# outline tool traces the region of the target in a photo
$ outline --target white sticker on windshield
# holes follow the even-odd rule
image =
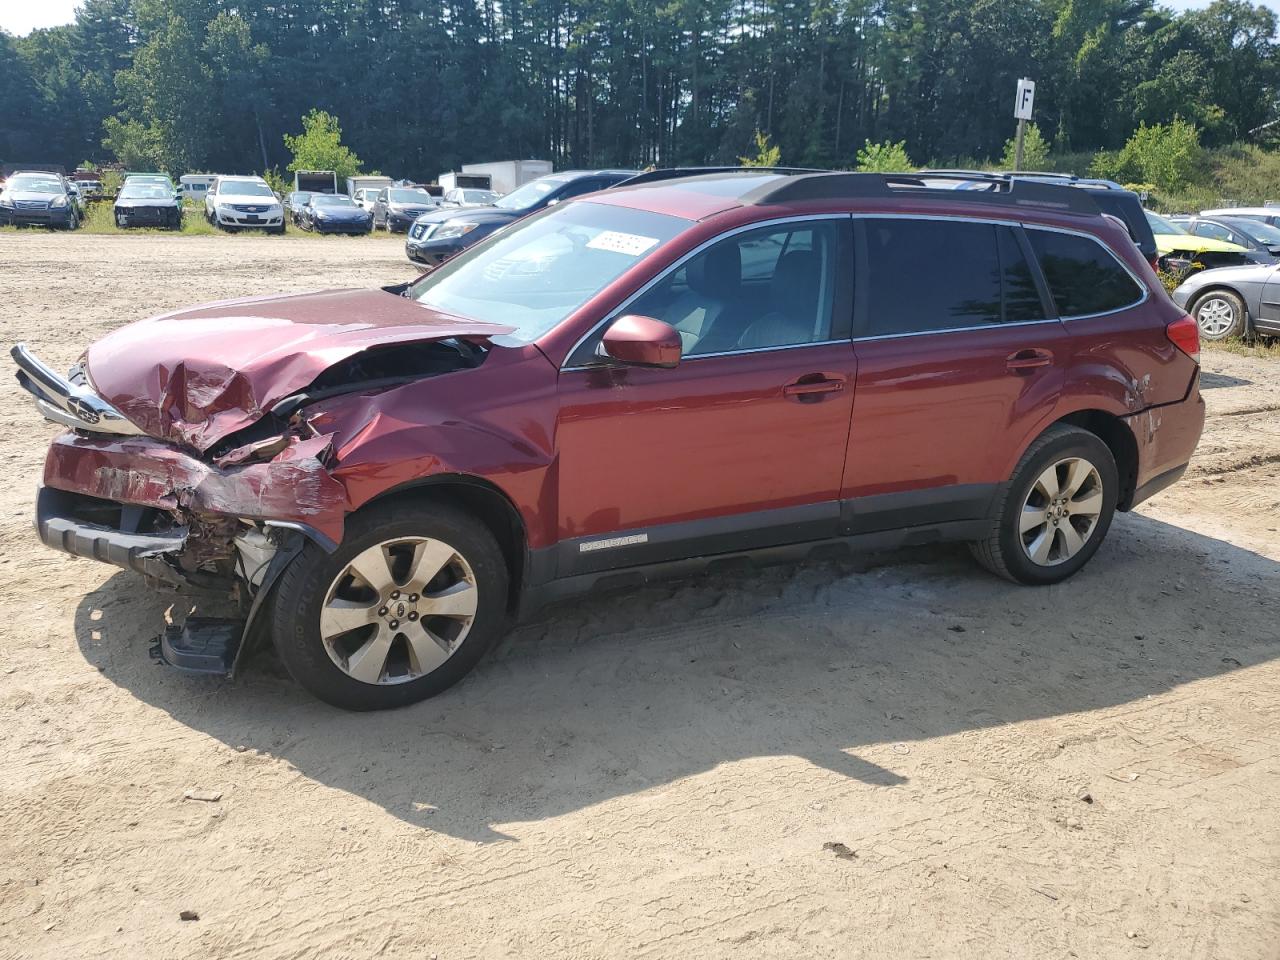
[[[644,253],[658,243],[658,239],[644,236],[614,231],[602,231],[586,244],[588,248],[620,253],[632,256],[638,256]]]

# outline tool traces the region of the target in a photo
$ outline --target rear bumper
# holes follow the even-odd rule
[[[1124,418],[1137,443],[1139,464],[1133,499],[1129,506],[1135,506],[1180,479],[1187,467],[1202,434],[1205,421],[1205,405],[1199,389],[1199,374],[1198,370],[1187,396],[1181,401],[1151,408],[1139,414]]]

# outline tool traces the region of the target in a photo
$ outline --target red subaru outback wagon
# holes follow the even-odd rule
[[[1099,548],[1113,517],[1180,477],[1203,430],[1196,325],[1168,297],[1120,224],[1100,214],[1086,191],[1011,179],[963,190],[946,177],[745,171],[643,182],[558,205],[511,226],[404,288],[330,291],[214,303],[127,325],[94,344],[65,378],[17,346],[19,377],[46,416],[71,428],[52,441],[37,502],[37,531],[48,546],[136,570],[156,580],[232,592],[244,606],[242,619],[194,618],[164,631],[159,650],[175,666],[229,674],[253,639],[270,635],[292,676],[322,699],[354,710],[397,706],[438,693],[460,679],[528,603],[608,581],[641,581],[664,570],[688,570],[742,554],[799,554],[837,544],[878,547],[966,540],[983,567],[1020,584],[1053,584],[1077,572]]]

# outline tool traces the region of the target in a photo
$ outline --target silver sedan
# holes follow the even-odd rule
[[[1203,270],[1190,276],[1171,293],[1174,301],[1196,319],[1202,339],[1219,340],[1244,334],[1250,331],[1271,337],[1280,337],[1280,265],[1251,265]]]

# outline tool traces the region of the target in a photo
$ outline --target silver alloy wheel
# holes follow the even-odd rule
[[[475,575],[467,560],[452,546],[434,538],[410,537],[384,541],[357,554],[330,585],[320,614],[320,634],[329,657],[346,675],[365,683],[382,685],[408,682],[433,672],[458,650],[470,631],[478,606],[478,590]]]
[[[1211,296],[1205,300],[1197,307],[1196,318],[1200,328],[1207,337],[1219,337],[1225,334],[1231,327],[1235,321],[1234,311],[1230,303],[1220,297]]]
[[[1086,459],[1070,457],[1058,461],[1044,470],[1032,486],[1024,501],[1019,522],[1019,537],[1026,555],[1039,566],[1053,566],[1069,560],[1082,550],[1093,533],[1103,509],[1104,493],[1101,477],[1096,467]]]

